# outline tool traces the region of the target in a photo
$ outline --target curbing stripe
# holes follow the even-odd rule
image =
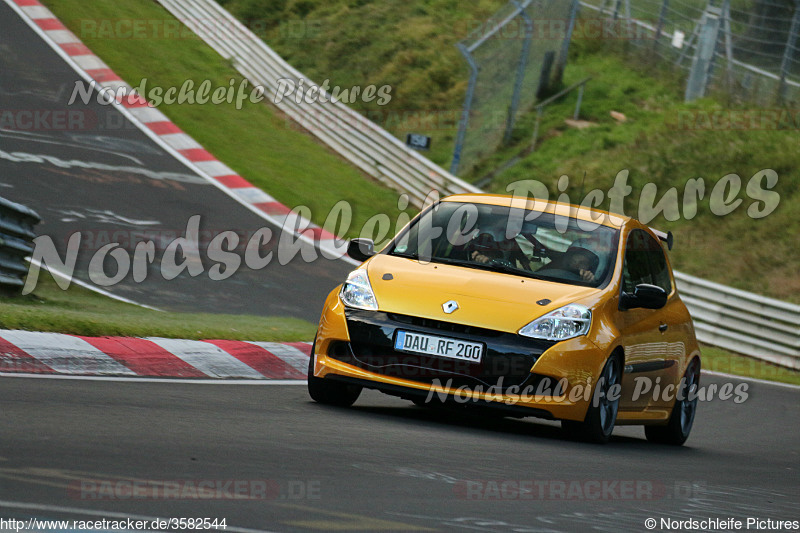
[[[202,341],[156,338],[148,338],[150,340],[210,377],[223,378],[239,378],[262,379],[263,375],[215,345]]]
[[[259,372],[268,378],[281,380],[290,379],[305,380],[307,375],[303,372],[300,372],[290,364],[273,354],[262,348],[251,343],[239,341],[217,340],[207,341],[208,342],[217,346]]]
[[[66,29],[62,29],[60,30],[49,30],[46,32],[49,38],[58,45],[71,44],[83,44],[72,32]],[[86,52],[82,49],[74,49],[77,53],[74,55],[84,55]],[[65,49],[64,50],[67,54],[72,55],[69,50]]]
[[[202,147],[192,138],[187,134],[180,132],[168,134],[159,134],[170,146],[179,151],[198,148]]]
[[[183,133],[180,129],[170,121],[167,118],[160,110],[148,107],[141,107],[139,108],[132,108],[128,109],[129,113],[140,122],[148,126],[152,123],[159,123],[163,129],[165,124],[169,123],[172,127],[169,133]]]
[[[133,371],[121,364],[111,357],[84,340],[70,335],[54,333],[43,333],[23,331],[3,331],[2,336],[5,340],[49,367],[58,373],[67,374],[116,375],[136,375]]]
[[[296,347],[291,345],[272,342],[251,342],[249,343],[260,347],[272,354],[280,358],[295,368],[299,372],[305,375],[307,371],[309,362],[310,345],[307,351],[302,351]]]
[[[54,370],[40,361],[29,355],[13,344],[1,338],[0,339],[0,372],[42,373],[52,373]]]
[[[271,197],[260,189],[254,187],[246,186],[247,187],[233,188],[232,191],[243,201],[253,204],[270,203],[276,202],[275,199]]]
[[[129,368],[139,376],[168,377],[195,378],[206,378],[205,374],[149,340],[134,338],[114,338],[110,337],[94,338],[79,337],[115,359],[122,364]]]
[[[149,129],[155,133],[160,136],[164,136],[172,134],[179,134],[183,132],[179,129],[173,123],[166,121],[154,121],[154,122],[145,123]]]
[[[251,343],[242,341],[214,340],[201,341],[158,338],[106,337],[90,337],[53,333],[32,332],[19,330],[0,330],[0,373],[19,374],[61,374],[77,376],[121,376],[133,378],[228,379],[266,380],[284,382],[288,380],[305,381],[310,345],[306,343]]]
[[[71,55],[72,58],[80,68],[86,71],[99,70],[110,70],[109,67],[96,56],[90,53],[91,54],[79,55]]]

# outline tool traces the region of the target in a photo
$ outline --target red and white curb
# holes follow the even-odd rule
[[[16,330],[0,330],[0,373],[13,374],[56,374],[82,376],[102,376],[216,379],[283,380],[306,380],[311,345],[307,343],[250,342],[225,340],[186,340],[161,338],[95,337]]]
[[[170,153],[253,211],[277,226],[293,230],[299,227],[299,236],[327,253],[330,258],[340,257],[344,251],[342,245],[335,245],[336,236],[300,216],[290,214],[292,210],[249,182],[215,157],[190,136],[181,130],[160,111],[150,104],[98,57],[48,9],[37,0],[5,0],[12,8],[29,21],[29,25],[87,81],[94,80],[99,88],[107,88],[119,94],[118,89],[125,88],[127,96],[113,103],[129,120]]]

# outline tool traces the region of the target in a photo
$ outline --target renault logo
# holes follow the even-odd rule
[[[454,300],[450,300],[442,305],[443,310],[446,314],[450,314],[459,309],[459,307],[458,303]]]

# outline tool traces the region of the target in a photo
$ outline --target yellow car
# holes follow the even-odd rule
[[[672,248],[672,236],[652,229],[631,218],[565,204],[505,196],[468,194],[448,197],[420,213],[378,254],[368,239],[354,239],[347,250],[351,257],[364,262],[326,299],[309,363],[308,390],[315,402],[351,406],[365,387],[410,400],[419,405],[446,404],[491,408],[507,416],[558,419],[569,434],[595,442],[608,442],[615,425],[644,425],[647,440],[682,445],[690,433],[696,411],[700,369],[700,353],[689,314],[678,294],[665,248]]]

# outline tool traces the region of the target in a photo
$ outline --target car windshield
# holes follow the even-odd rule
[[[554,214],[501,206],[455,202],[444,202],[420,215],[404,232],[397,236],[388,249],[388,254],[422,261],[450,264],[572,284],[596,287],[603,285],[613,271],[618,243],[618,230],[611,228]]]

